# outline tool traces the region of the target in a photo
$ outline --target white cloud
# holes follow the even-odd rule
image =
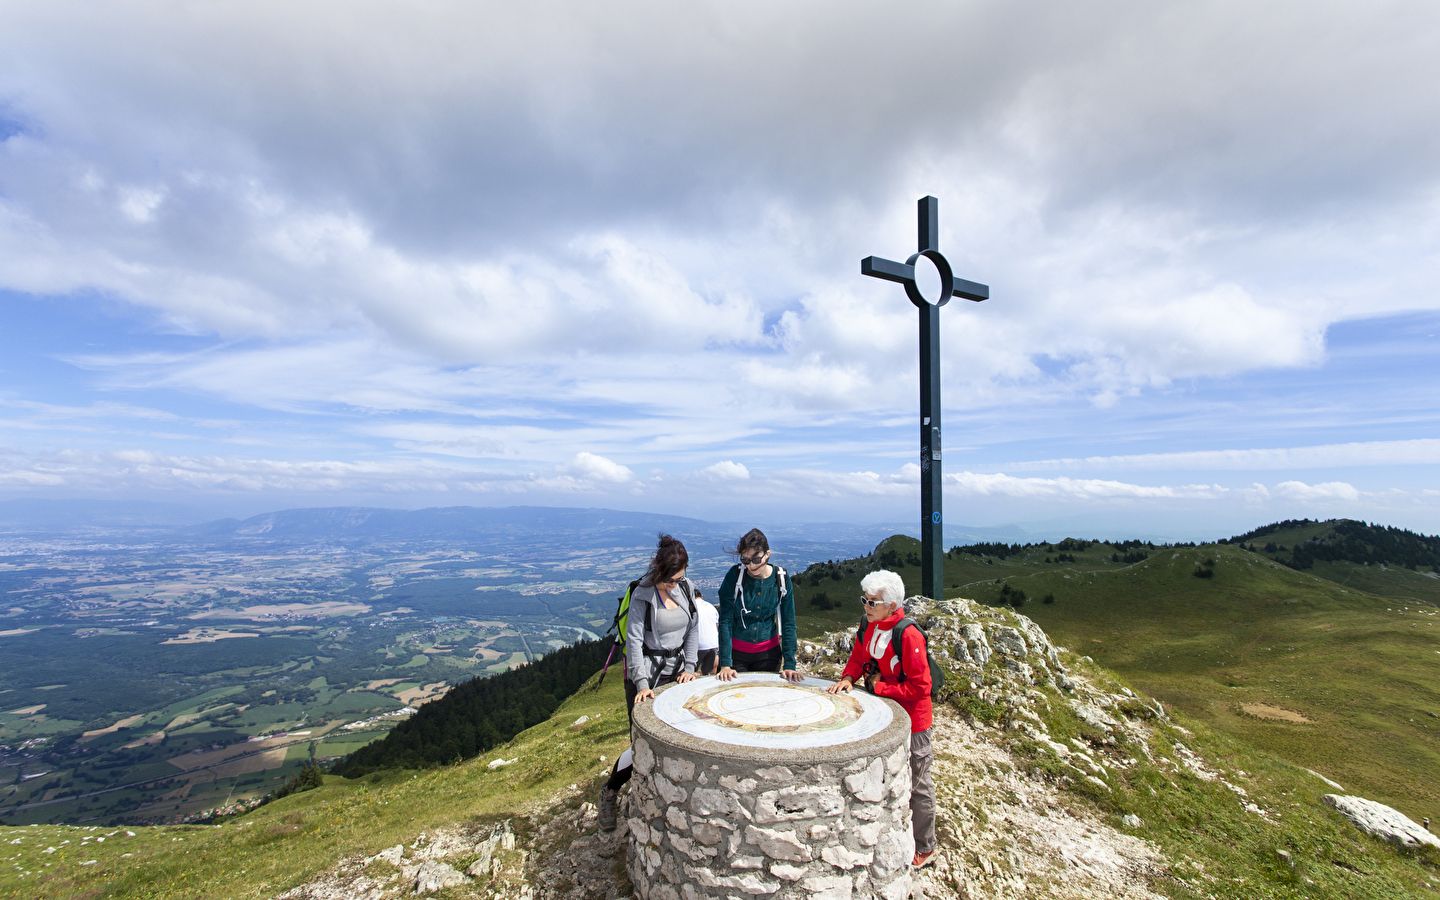
[[[763,483],[756,486],[762,490],[770,486],[792,495],[838,499],[851,498],[894,498],[917,495],[917,487],[919,480],[919,466],[907,464],[893,474],[883,475],[868,470],[844,473],[812,469],[787,469],[768,473]]]
[[[400,495],[423,493],[499,494],[556,494],[594,493],[632,484],[635,478],[628,468],[595,454],[581,453],[567,464],[539,471],[479,469],[403,459],[378,461],[294,460],[212,456],[194,457],[143,450],[130,450],[96,453],[71,450],[50,454],[0,456],[0,480],[17,487],[27,485],[59,486],[102,493],[195,491],[216,494],[250,493],[355,494]]]
[[[963,472],[945,476],[946,482],[956,487],[961,495],[986,496],[998,495],[1029,499],[1046,498],[1065,500],[1215,499],[1227,494],[1228,490],[1217,485],[1147,486],[1110,480],[1055,478],[1018,478],[1002,474],[981,474]]]
[[[1244,40],[1224,24],[1234,13],[1221,3],[1165,12],[1110,2],[1081,14],[1054,10],[1025,26],[995,3],[926,7],[924,34],[833,11],[821,29],[804,6],[741,14],[714,4],[659,18],[643,3],[567,14],[562,27],[547,12],[441,4],[400,17],[380,3],[355,6],[342,39],[314,6],[219,9],[183,20],[140,7],[82,22],[36,11],[10,22],[0,85],[30,123],[0,167],[10,189],[0,211],[0,285],[37,292],[108,291],[202,330],[288,342],[352,334],[444,365],[517,364],[587,355],[612,368],[642,345],[694,352],[696,366],[802,409],[869,411],[902,396],[913,368],[914,315],[893,286],[860,283],[858,257],[908,253],[915,194],[940,194],[946,247],[963,273],[995,284],[992,303],[946,311],[946,339],[964,352],[947,378],[975,403],[1060,386],[1103,403],[1175,379],[1317,363],[1325,324],[1366,311],[1435,305],[1435,293],[1399,289],[1419,272],[1393,234],[1435,235],[1440,217],[1422,189],[1355,195],[1379,170],[1433,188],[1440,105],[1432,56],[1411,38],[1422,8],[1382,17],[1347,7],[1280,6],[1248,17]],[[1357,203],[1343,218],[1294,216],[1289,207]],[[100,207],[112,183],[125,221],[108,228]],[[970,34],[980,54],[949,53],[953,33]],[[1407,165],[1372,165],[1379,152],[1401,155]],[[1368,128],[1331,131],[1324,123],[1354,119]],[[1030,361],[1041,356],[1064,362],[1048,375]],[[1375,215],[1407,227],[1375,231]],[[1344,45],[1341,57],[1318,56],[1316,48]]]
[[[631,470],[604,457],[582,451],[568,464],[561,467],[561,471],[582,481],[596,483],[623,484],[636,480]]]
[[[747,480],[751,477],[748,468],[741,464],[726,460],[711,465],[699,470],[695,474],[702,477],[714,480],[725,481]]]
[[[127,188],[121,190],[119,207],[124,214],[136,223],[147,223],[153,220],[156,211],[164,200],[164,192],[145,188]]]
[[[1309,503],[1335,501],[1357,501],[1360,497],[1360,492],[1350,484],[1342,482],[1330,482],[1311,485],[1297,481],[1288,481],[1275,485],[1274,494],[1287,499]]]
[[[1357,442],[1285,448],[1211,450],[1061,459],[1007,463],[1006,467],[1014,470],[1063,468],[1192,469],[1247,470],[1326,468],[1348,466],[1432,465],[1440,460],[1440,439],[1422,439]]]

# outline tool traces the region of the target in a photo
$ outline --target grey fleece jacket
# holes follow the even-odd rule
[[[662,629],[658,609],[657,588],[642,582],[632,592],[626,630],[626,675],[639,691],[649,689],[663,675],[695,671],[698,663],[698,642],[699,624],[693,601],[695,587],[685,578],[685,585],[677,587],[672,598],[687,617],[684,629]],[[646,655],[645,650],[662,652],[680,650],[677,654],[666,656]],[[647,608],[655,631],[645,629]]]

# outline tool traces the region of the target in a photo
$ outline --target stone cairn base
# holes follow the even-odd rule
[[[909,808],[910,786],[908,717],[896,706],[898,726],[853,745],[820,750],[760,751],[771,758],[761,762],[698,752],[643,735],[642,708],[637,706],[633,779],[623,805],[629,828],[628,872],[640,900],[689,900],[762,897],[777,900],[905,900],[911,888],[909,864],[915,850]],[[848,751],[861,754],[850,759],[834,758]]]

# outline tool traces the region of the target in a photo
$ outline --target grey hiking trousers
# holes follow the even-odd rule
[[[912,824],[917,854],[929,853],[936,849],[935,789],[931,769],[933,754],[930,729],[911,734],[910,749],[910,762],[912,781],[910,805],[912,813]]]

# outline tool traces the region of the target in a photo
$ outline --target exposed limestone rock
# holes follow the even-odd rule
[[[961,637],[962,641],[955,644],[955,654],[958,662],[967,663],[982,668],[987,664],[992,655],[992,650],[982,627],[976,624],[966,624],[961,627]]]
[[[1440,848],[1440,839],[1402,813],[1388,806],[1358,796],[1327,794],[1322,797],[1322,802],[1347,818],[1359,829],[1404,849],[1414,849],[1426,845]]]
[[[443,889],[465,883],[468,879],[450,865],[434,860],[427,860],[420,868],[415,879],[415,893],[420,894],[432,893]]]
[[[403,857],[404,851],[404,845],[397,845],[382,851],[366,861],[380,861],[385,862],[393,866],[399,866]]]
[[[1022,659],[1027,655],[1028,649],[1025,641],[1020,632],[1013,628],[1006,626],[992,626],[990,630],[990,643],[1001,654],[1018,659]]]

